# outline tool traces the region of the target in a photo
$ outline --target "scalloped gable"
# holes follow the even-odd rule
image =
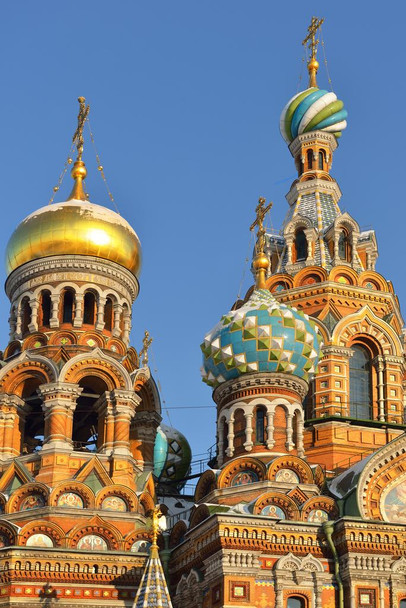
[[[0,480],[0,491],[6,494],[10,494],[24,484],[34,482],[34,478],[25,466],[16,459],[15,458],[3,474]]]
[[[95,494],[102,488],[107,486],[115,484],[108,474],[102,463],[97,456],[95,456],[81,467],[74,476],[73,479],[80,481],[92,489]]]

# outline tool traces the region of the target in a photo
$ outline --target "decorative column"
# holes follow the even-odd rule
[[[288,264],[292,264],[292,250],[293,242],[294,238],[293,235],[288,235],[290,236],[286,236],[285,241],[286,239],[287,255],[287,262]]]
[[[296,449],[297,447],[298,457],[303,458],[305,454],[304,450],[303,435],[304,431],[304,427],[303,414],[298,414],[297,419],[297,442]]]
[[[128,309],[124,309],[123,316],[124,314],[123,321],[123,326],[122,339],[127,345],[129,341],[129,336],[131,328],[131,320],[130,313]]]
[[[114,304],[113,307],[113,312],[114,316],[113,327],[112,335],[115,337],[120,337],[121,335],[121,328],[120,324],[121,316],[123,310],[122,306],[118,304]]]
[[[252,426],[253,414],[252,412],[244,412],[245,419],[246,423],[245,436],[246,434],[246,440],[244,443],[245,450],[249,452],[250,451],[252,450],[253,444],[252,440],[253,428]]]
[[[124,390],[116,389],[110,392],[113,405],[114,425],[113,455],[120,455],[131,456],[130,445],[130,425],[137,406],[142,399],[132,390]]]
[[[275,443],[274,436],[274,418],[275,412],[273,409],[271,412],[269,408],[267,408],[267,440],[266,445],[268,449],[272,449]]]
[[[0,460],[2,461],[17,457],[21,454],[21,437],[19,421],[20,417],[24,418],[24,408],[25,402],[19,397],[15,395],[9,395],[4,393],[0,395]]]
[[[72,429],[73,415],[76,405],[76,400],[84,389],[75,384],[58,382],[40,385],[39,390],[43,400],[42,408],[45,413],[45,425],[43,451],[59,448],[72,450]]]
[[[105,325],[104,318],[104,313],[106,301],[106,298],[104,297],[99,296],[97,306],[97,318],[96,322],[95,327],[98,330],[103,330]]]
[[[38,317],[39,301],[37,298],[33,298],[29,300],[29,302],[31,309],[31,321],[28,326],[29,331],[32,332],[38,331]]]
[[[382,356],[378,355],[373,361],[377,371],[378,379],[378,415],[379,421],[385,421],[385,410],[384,387],[384,361]]]
[[[12,306],[10,311],[9,324],[10,330],[9,335],[10,341],[14,340],[16,332],[16,326],[17,320],[14,306]]]
[[[218,421],[217,426],[217,447],[218,453],[217,458],[218,466],[221,466],[223,463],[224,440],[224,425],[225,421],[224,417],[220,417]]]
[[[73,322],[73,327],[74,327],[78,328],[82,326],[83,322],[83,309],[84,295],[76,292],[75,295],[75,314]]]
[[[50,328],[53,329],[59,327],[59,310],[60,294],[51,294],[51,309]]]
[[[291,413],[287,413],[286,416],[287,426],[286,431],[286,435],[287,439],[285,444],[288,451],[292,450],[294,446],[293,441],[293,427],[292,423],[293,419],[293,415]]]
[[[22,320],[21,301],[17,307],[16,318],[15,335],[15,339],[20,339],[22,336]]]
[[[228,442],[228,446],[226,450],[226,454],[228,457],[232,457],[234,453],[234,418],[232,414],[228,422],[228,433],[227,438]]]

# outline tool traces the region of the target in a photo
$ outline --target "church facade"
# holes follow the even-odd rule
[[[391,282],[376,271],[377,242],[374,230],[362,230],[354,217],[339,208],[341,191],[330,170],[341,132],[346,128],[346,110],[334,93],[317,88],[317,31],[321,22],[313,18],[306,41],[310,45],[309,88],[293,96],[282,112],[280,128],[293,158],[298,175],[287,195],[289,209],[280,234],[269,234],[263,226],[267,205],[260,199],[254,226],[258,232],[253,264],[256,284],[203,339],[203,379],[212,389],[217,411],[217,461],[201,476],[196,489],[195,506],[188,520],[180,520],[172,529],[170,579],[176,608],[256,607],[261,608],[406,608],[406,517],[405,352],[399,304]]]

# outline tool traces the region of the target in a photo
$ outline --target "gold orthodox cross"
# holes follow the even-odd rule
[[[88,104],[86,107],[85,98],[79,96],[78,101],[80,105],[78,117],[78,125],[72,139],[73,143],[76,143],[77,151],[78,153],[77,160],[80,161],[82,160],[83,148],[84,144],[83,133],[84,126],[89,113],[90,107]]]
[[[140,352],[140,359],[142,356],[142,363],[145,367],[148,363],[148,350],[151,345],[153,340],[150,336],[149,332],[146,329],[145,332],[143,340],[143,347],[141,351]]]
[[[308,33],[305,39],[303,40],[302,44],[305,45],[309,42],[309,48],[311,52],[311,58],[314,59],[316,58],[317,48],[319,41],[316,37],[316,33],[321,26],[324,21],[324,18],[319,19],[315,17],[312,17],[311,23],[308,29]]]
[[[256,225],[258,227],[257,231],[257,235],[256,254],[263,252],[265,243],[264,237],[266,232],[263,224],[265,216],[272,207],[273,203],[271,202],[265,207],[266,199],[261,197],[255,210],[256,214],[256,218],[250,227],[250,231],[253,231]]]

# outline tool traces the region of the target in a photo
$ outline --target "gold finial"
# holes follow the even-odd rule
[[[158,557],[158,536],[160,532],[166,530],[166,524],[165,517],[162,512],[159,505],[157,505],[152,512],[151,517],[152,544],[150,548],[150,557]]]
[[[139,354],[141,360],[141,356],[142,358],[142,363],[144,367],[148,365],[148,351],[151,345],[153,340],[150,336],[149,332],[146,329],[145,332],[143,340],[143,347]]]
[[[78,101],[80,105],[78,117],[78,125],[72,139],[73,143],[76,144],[77,152],[77,157],[71,172],[72,177],[75,181],[73,188],[68,200],[74,199],[86,201],[87,197],[83,188],[83,180],[86,178],[87,172],[84,162],[82,161],[83,147],[84,146],[83,131],[85,123],[89,114],[90,106],[85,104],[85,97],[79,97]]]
[[[324,21],[324,18],[318,19],[320,18],[312,17],[311,23],[308,29],[308,33],[306,37],[302,43],[304,45],[308,44],[310,50],[311,56],[308,62],[309,80],[309,87],[317,87],[316,77],[319,65],[319,64],[316,58],[317,52],[317,46],[320,40],[316,39],[316,34],[318,30],[321,26]]]
[[[251,232],[257,225],[257,239],[255,249],[255,256],[253,262],[253,267],[255,271],[256,279],[256,289],[265,289],[266,272],[269,266],[269,261],[264,251],[265,245],[265,234],[266,232],[263,223],[266,214],[272,207],[273,203],[271,202],[265,207],[266,199],[261,197],[258,202],[257,206],[255,210],[256,214],[256,218],[250,227]]]

